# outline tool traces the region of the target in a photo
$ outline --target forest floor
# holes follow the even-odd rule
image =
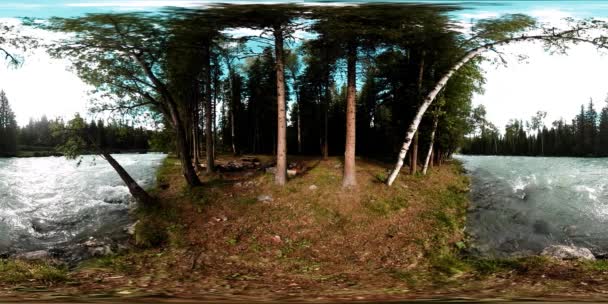
[[[608,262],[557,261],[539,257],[502,260],[479,259],[462,255],[466,245],[464,233],[469,181],[458,163],[453,162],[432,169],[427,176],[402,174],[391,188],[383,185],[390,165],[362,159],[357,160],[358,187],[344,191],[341,187],[342,165],[340,159],[289,158],[300,171],[283,187],[274,186],[272,174],[257,169],[204,176],[205,186],[191,190],[184,184],[177,159],[169,157],[158,172],[158,186],[153,192],[163,207],[143,209],[134,214],[139,220],[133,242],[138,245],[122,254],[87,261],[71,270],[48,262],[0,261],[0,301],[18,300],[63,301],[78,299],[90,301],[115,299],[139,301],[175,302],[174,297],[211,301],[303,301],[380,301],[441,298],[482,299],[486,298],[569,300],[576,299],[601,300],[608,291]],[[218,162],[225,163],[233,159],[224,156]],[[272,160],[258,155],[263,164]]]

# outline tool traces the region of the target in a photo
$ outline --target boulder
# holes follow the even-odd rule
[[[569,260],[577,259],[586,260],[595,260],[595,257],[592,253],[588,248],[572,246],[564,245],[553,245],[543,249],[541,255],[551,257],[558,259]]]
[[[25,260],[42,260],[49,259],[50,257],[49,252],[45,250],[38,250],[36,251],[27,252],[21,253],[16,255],[15,258]]]

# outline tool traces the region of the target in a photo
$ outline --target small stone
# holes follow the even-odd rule
[[[228,220],[229,219],[225,216],[221,216],[219,217],[215,217],[212,219],[216,222],[223,222]]]
[[[282,243],[282,240],[280,236],[279,235],[275,235],[271,237],[271,240],[275,243]]]
[[[289,169],[288,171],[287,169],[287,173],[288,177],[293,177],[297,175],[297,170],[293,169]]]
[[[261,195],[257,197],[257,200],[260,202],[268,202],[273,201],[273,200],[272,196],[268,195]]]
[[[314,191],[318,189],[319,188],[315,185],[311,185],[310,187],[309,185],[309,190]]]

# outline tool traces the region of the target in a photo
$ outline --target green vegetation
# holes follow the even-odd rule
[[[500,134],[495,126],[485,120],[485,109],[482,104],[474,110],[472,119],[476,121],[476,125],[479,132],[477,136],[467,139],[463,149],[463,153],[470,154],[495,155],[562,156],[572,156],[585,157],[589,156],[602,157],[608,156],[608,105],[603,106],[598,115],[592,99],[586,106],[581,105],[579,114],[569,124],[567,120],[562,119],[552,122],[550,126],[546,126],[544,121],[547,113],[540,111],[528,121],[513,119],[506,125],[504,135]]]
[[[53,266],[44,262],[29,262],[17,260],[0,260],[0,284],[3,283],[15,284],[36,282],[40,284],[51,285],[64,282],[68,279],[68,273],[65,268]]]
[[[158,290],[224,291],[246,294],[262,287],[277,293],[321,289],[331,294],[353,290],[406,290],[414,285],[427,291],[439,284],[452,284],[456,279],[498,275],[538,275],[543,268],[559,273],[562,266],[542,258],[482,260],[463,255],[467,245],[463,240],[469,181],[458,164],[447,160],[466,142],[465,135],[480,130],[484,149],[497,149],[496,130],[486,122],[484,108],[471,109],[472,95],[482,92],[484,80],[481,65],[483,52],[514,42],[541,40],[548,50],[566,51],[566,41],[587,42],[606,49],[608,41],[601,33],[608,25],[603,20],[572,22],[567,29],[544,28],[531,17],[519,14],[477,20],[464,35],[451,18],[461,7],[454,5],[363,3],[350,6],[278,4],[274,5],[242,5],[220,4],[198,8],[165,8],[156,14],[134,13],[110,13],[24,22],[37,29],[59,33],[58,38],[44,45],[51,57],[67,61],[85,84],[91,85],[100,97],[92,104],[93,113],[114,113],[118,122],[91,121],[78,114],[68,121],[40,119],[15,132],[15,120],[2,94],[0,101],[0,139],[9,139],[12,154],[17,143],[36,148],[52,146],[72,160],[86,153],[98,153],[113,167],[138,203],[133,252],[95,260],[82,266],[76,274],[100,284]],[[153,148],[171,153],[159,170],[157,188],[147,193],[111,155],[116,150]],[[46,283],[62,281],[61,271],[44,265],[30,266],[17,261],[5,263],[7,283],[30,280]],[[597,115],[590,104],[577,121],[583,150],[603,145],[601,128],[608,126],[608,113],[600,118],[600,131],[596,130]],[[262,35],[234,37],[228,33],[235,28],[263,31]],[[411,175],[397,176],[408,154]],[[530,127],[544,134],[541,112]],[[588,264],[585,269],[600,271],[605,264]],[[393,169],[383,161],[399,158]],[[292,45],[288,41],[303,33],[303,38]],[[346,79],[342,79],[340,69],[345,63]],[[527,36],[532,28],[543,34]],[[541,151],[550,144],[541,138]],[[111,275],[115,272],[128,273],[129,277]],[[522,133],[521,123],[511,131]],[[154,126],[156,131],[146,130],[143,125]],[[240,157],[244,153],[257,154],[253,157]],[[287,168],[293,177],[286,182]],[[160,287],[162,279],[171,283]]]

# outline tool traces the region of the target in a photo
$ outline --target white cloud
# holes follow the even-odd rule
[[[605,105],[604,100],[608,92],[608,86],[605,81],[605,74],[608,69],[608,56],[603,56],[597,52],[595,48],[589,45],[573,46],[568,55],[549,55],[544,52],[541,45],[537,43],[521,43],[500,48],[506,53],[517,54],[523,53],[529,56],[528,62],[517,62],[515,56],[509,56],[509,64],[506,68],[493,66],[488,63],[483,63],[483,68],[487,71],[486,76],[485,94],[474,96],[474,104],[484,104],[487,109],[488,118],[502,130],[510,118],[529,119],[536,111],[541,110],[548,112],[546,123],[563,118],[569,121],[578,113],[581,104],[589,103],[589,98],[593,98],[597,110]]]
[[[466,21],[493,18],[499,17],[499,14],[495,12],[481,11],[483,12],[470,13],[466,13],[460,14],[460,17]]]
[[[114,7],[119,8],[123,7],[140,8],[163,7],[171,6],[188,7],[197,7],[210,2],[208,1],[187,1],[173,0],[175,1],[167,0],[158,0],[156,1],[153,0],[149,1],[116,1],[94,2],[82,2],[68,3],[64,6],[73,7]]]
[[[48,118],[58,117],[68,117],[77,112],[86,115],[87,95],[87,87],[76,75],[66,70],[67,63],[60,60],[51,59],[44,51],[40,50],[27,57],[23,66],[19,68],[5,68],[0,74],[0,88],[5,90],[20,125],[25,125],[30,118],[38,118],[45,114]]]
[[[249,36],[258,36],[262,35],[263,31],[264,30],[259,30],[248,28],[230,28],[232,29],[227,29],[223,31],[222,32],[227,35],[231,36],[235,38],[239,38]]]
[[[67,61],[50,58],[46,51],[41,49],[34,49],[22,54],[24,58],[23,65],[17,68],[10,67],[6,64],[0,65],[0,86],[6,93],[12,108],[16,115],[19,125],[25,125],[30,118],[38,118],[45,114],[48,118],[62,117],[68,117],[77,112],[86,115],[88,96],[87,92],[90,88],[86,85],[73,73],[66,69],[69,65]],[[41,30],[19,27],[20,21],[14,18],[0,18],[0,23],[13,25],[24,34],[40,38],[46,41],[64,36],[66,34],[50,33]],[[21,52],[13,50],[17,54]]]
[[[528,13],[527,14],[537,19],[539,22],[555,26],[562,26],[566,24],[565,18],[574,18],[575,16],[570,13],[566,12],[562,10],[554,9],[542,9],[538,10],[533,10]]]

